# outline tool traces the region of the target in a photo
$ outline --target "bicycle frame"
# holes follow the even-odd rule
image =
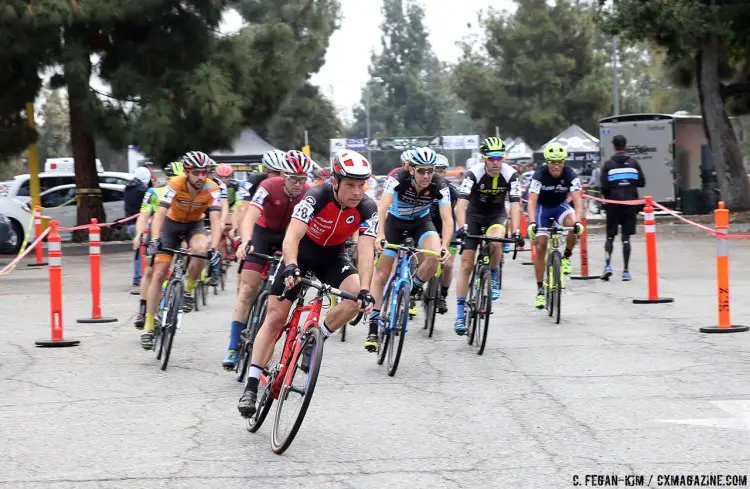
[[[562,258],[562,253],[559,252],[562,245],[561,239],[564,233],[574,231],[575,228],[571,227],[565,227],[560,225],[556,222],[552,220],[552,226],[544,228],[539,228],[537,232],[541,231],[549,233],[546,255],[545,256],[545,271],[547,272],[547,276],[551,276],[548,269],[550,261],[549,259],[552,253],[555,252],[559,253]],[[560,285],[564,290],[564,277],[561,273],[560,280]],[[547,283],[547,287],[551,287],[555,284]]]
[[[407,286],[410,291],[413,285],[413,281],[410,269],[410,263],[413,255],[403,248],[398,250],[396,271],[390,280],[386,290],[391,286],[390,305],[389,310],[391,313],[387,325],[388,330],[391,331],[395,328],[396,316],[393,312],[397,309],[397,305],[398,293],[402,287]],[[408,321],[406,326],[404,331],[408,331]]]
[[[313,326],[317,326],[320,318],[320,313],[322,309],[322,297],[316,297],[309,305],[301,305],[304,301],[303,290],[300,294],[300,298],[298,304],[293,313],[292,317],[276,338],[277,343],[286,330],[290,331],[284,344],[282,356],[278,364],[279,369],[275,376],[271,389],[273,399],[277,399],[280,392],[283,387],[289,387],[289,384],[285,385],[287,368],[296,364],[300,351],[297,347],[299,336]],[[299,325],[301,316],[305,312],[310,313],[301,328]],[[268,382],[268,378],[265,373],[261,373],[260,381],[267,386]],[[291,382],[291,377],[287,382]]]

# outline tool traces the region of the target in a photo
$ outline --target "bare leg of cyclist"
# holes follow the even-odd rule
[[[543,285],[543,280],[546,262],[546,257],[548,238],[547,236],[543,236],[537,235],[535,240],[536,252],[536,256],[534,264],[537,287],[537,293],[535,301],[535,307],[542,309],[546,306]]]
[[[365,349],[372,352],[376,351],[378,347],[378,329],[381,321],[380,314],[384,293],[384,289],[391,275],[394,268],[395,262],[394,256],[387,250],[379,257],[377,269],[376,267],[371,284],[371,292],[375,300],[375,304],[369,318],[369,328],[368,335],[365,342]]]
[[[337,305],[330,309],[326,316],[322,328],[323,334],[326,338],[332,333],[342,327],[349,321],[355,318],[358,312],[359,303],[349,300],[341,300]],[[361,289],[360,284],[360,279],[358,274],[352,274],[345,278],[338,288],[356,296]],[[381,302],[382,300],[382,291],[381,293]]]
[[[185,281],[185,294],[183,304],[185,312],[192,310],[194,303],[193,291],[198,283],[202,271],[206,264],[206,260],[202,259],[191,259],[187,271],[187,277]],[[198,234],[191,237],[189,241],[189,248],[193,253],[202,254],[207,253],[209,245],[208,238],[205,234]]]
[[[143,334],[141,336],[141,346],[145,349],[153,349],[154,339],[153,331],[155,327],[154,317],[162,296],[162,284],[165,278],[171,262],[171,256],[162,254],[157,254],[153,267],[152,275],[148,291]]]
[[[153,272],[152,267],[148,266],[145,270],[142,278],[140,287],[139,310],[135,320],[135,327],[138,329],[143,329],[145,322],[145,318],[149,285]],[[148,258],[149,262],[150,258]]]
[[[497,300],[500,296],[499,271],[502,266],[503,256],[503,246],[499,243],[492,243],[490,244],[492,251],[490,260],[490,264],[492,279],[492,299]],[[495,237],[504,238],[506,234],[506,230],[504,226],[500,224],[495,224],[488,227],[486,233],[488,236]]]
[[[251,364],[248,371],[248,376],[244,392],[238,403],[238,409],[243,416],[252,416],[255,412],[259,381],[263,368],[270,360],[273,353],[276,340],[284,329],[288,315],[292,305],[291,301],[287,300],[279,301],[274,299],[269,301],[268,311],[264,322],[257,335],[254,343]]]
[[[456,300],[457,306],[456,319],[454,323],[454,329],[457,334],[461,335],[466,332],[465,311],[465,302],[469,287],[469,282],[474,264],[475,254],[475,250],[465,248],[461,255],[461,259],[459,273],[456,286]]]
[[[451,256],[443,267],[440,284],[440,293],[438,299],[437,312],[444,315],[447,311],[447,305],[446,300],[453,276],[454,256]]]
[[[221,365],[226,369],[234,369],[237,362],[239,348],[240,346],[241,333],[247,323],[250,306],[256,298],[261,281],[260,271],[244,269],[240,275],[240,282],[232,312],[232,319],[230,327],[230,337],[226,355]],[[262,265],[252,263],[260,268]]]
[[[570,258],[577,241],[577,235],[573,232],[568,232],[566,240],[566,248],[563,254],[563,258],[562,269],[563,273],[568,274],[572,273],[572,267],[570,263]],[[572,227],[575,223],[575,218],[573,213],[568,213],[563,220],[563,225],[567,227]]]

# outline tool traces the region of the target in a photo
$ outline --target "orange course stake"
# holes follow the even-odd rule
[[[92,316],[89,318],[78,319],[77,323],[105,323],[116,322],[117,318],[107,317],[102,317],[101,312],[100,294],[101,282],[101,253],[100,230],[97,219],[93,217],[90,222],[89,231],[90,269],[92,301]]]
[[[579,242],[581,265],[581,275],[569,277],[574,280],[586,280],[599,279],[599,276],[589,276],[588,257],[588,248],[587,243],[588,227],[585,212],[585,210],[580,221],[584,227],[584,231],[581,236]]]
[[[35,238],[40,236],[42,232],[41,213],[41,209],[38,203],[34,205],[33,215],[35,230]],[[46,266],[48,263],[43,261],[43,240],[37,244],[35,251],[36,259],[35,263],[28,264],[29,267],[33,267]]]
[[[715,228],[719,236],[716,236],[717,240],[717,290],[719,323],[718,327],[703,327],[699,329],[700,332],[709,333],[721,333],[744,332],[749,330],[749,326],[731,325],[730,314],[730,303],[729,262],[728,243],[727,239],[722,236],[728,235],[729,225],[729,211],[725,207],[723,202],[719,202],[718,207],[714,212],[715,218]]]
[[[657,248],[656,243],[656,231],[653,204],[653,200],[651,196],[645,197],[644,216],[644,232],[646,240],[648,273],[648,299],[633,299],[633,304],[644,304],[671,303],[675,299],[669,298],[659,297],[658,292]]]
[[[48,236],[48,250],[50,293],[51,321],[51,340],[40,340],[35,342],[36,347],[69,347],[79,345],[80,341],[63,338],[62,292],[62,255],[61,238],[57,230],[58,222],[53,220],[50,223],[51,230]]]

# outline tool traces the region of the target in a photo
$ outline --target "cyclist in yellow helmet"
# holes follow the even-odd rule
[[[556,221],[560,226],[575,227],[575,234],[569,233],[567,237],[566,248],[560,268],[564,274],[570,274],[572,270],[570,259],[577,237],[585,230],[578,220],[584,213],[580,179],[572,168],[565,166],[565,161],[568,156],[567,149],[558,143],[551,143],[544,148],[544,157],[548,164],[536,171],[532,177],[529,188],[528,214],[529,218],[528,235],[530,239],[535,240],[536,252],[535,268],[537,285],[537,293],[534,306],[540,309],[546,308],[546,300],[543,287],[543,279],[547,248],[548,232],[537,232],[537,228],[549,227],[551,220]],[[571,193],[574,208],[566,201]]]

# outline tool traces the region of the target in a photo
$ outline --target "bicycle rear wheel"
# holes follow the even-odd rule
[[[297,347],[298,355],[294,365],[289,365],[285,376],[284,383],[278,397],[276,412],[273,422],[271,441],[272,449],[276,454],[282,454],[291,444],[301,425],[313,395],[322,361],[323,351],[323,336],[318,326],[312,326],[307,330],[303,343]],[[312,345],[312,349],[309,368],[306,374],[301,368],[303,353],[308,345]],[[294,411],[289,412],[292,407],[289,397],[292,394],[300,394],[300,399]],[[295,386],[295,380],[299,380],[299,385]],[[288,413],[290,415],[287,421],[285,418]],[[297,378],[297,373],[303,374]]]
[[[221,270],[219,276],[220,287],[223,292],[225,290],[226,282],[226,270],[222,265]]]
[[[341,329],[341,333],[340,340],[341,342],[345,342],[346,336],[346,323]]]
[[[168,308],[166,313],[162,332],[164,349],[161,364],[161,371],[166,370],[170,357],[174,339],[179,322],[182,314],[182,303],[184,290],[184,286],[181,280],[173,280],[170,286],[171,290],[171,294],[167,296],[165,309]]]
[[[206,283],[201,280],[202,284],[201,291],[203,306],[206,306],[208,301],[208,286]],[[197,295],[196,294],[196,303],[198,299]]]
[[[410,291],[405,287],[401,287],[399,291],[396,310],[391,313],[396,314],[396,318],[393,330],[390,335],[393,343],[388,354],[388,376],[394,376],[397,370],[400,360],[407,330],[407,325],[409,318],[409,311]]]
[[[480,277],[478,311],[475,322],[474,337],[477,354],[482,355],[485,349],[492,306],[492,284],[490,270],[486,267],[481,270]]]
[[[428,330],[428,337],[432,337],[433,333],[437,311],[437,304],[438,296],[440,292],[439,277],[433,276],[428,283],[427,289],[425,293],[424,301],[425,309],[425,324],[424,328]]]
[[[553,297],[556,320],[556,324],[560,324],[561,314],[561,305],[562,285],[561,262],[561,258],[559,253],[555,253],[553,260],[553,274],[554,278]]]

